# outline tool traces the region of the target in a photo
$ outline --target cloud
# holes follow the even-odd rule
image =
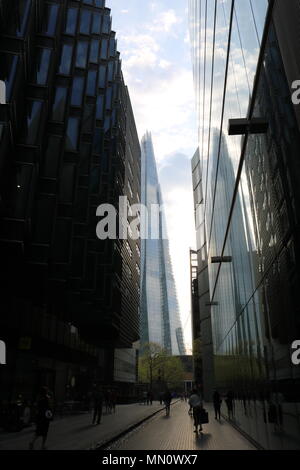
[[[120,13],[124,14],[128,14],[129,12],[129,10],[124,9],[120,11],[122,12]]]
[[[151,31],[163,32],[170,33],[173,27],[178,24],[182,22],[182,19],[178,17],[173,9],[171,9],[166,11],[162,12],[154,19],[152,23],[147,26],[147,28]]]

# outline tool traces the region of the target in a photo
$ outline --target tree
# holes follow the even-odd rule
[[[184,369],[182,363],[178,357],[168,355],[167,351],[162,348],[159,344],[153,343],[149,343],[143,348],[143,353],[139,361],[139,378],[140,382],[146,383],[150,384],[150,388],[152,388],[152,383],[157,382],[167,384],[173,387],[181,385],[184,379]]]

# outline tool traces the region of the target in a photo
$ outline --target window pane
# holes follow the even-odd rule
[[[19,0],[18,2],[14,2],[14,6],[15,12],[14,18],[8,26],[8,33],[14,36],[20,37],[24,37],[26,33],[28,22],[30,12],[32,4],[32,0]]]
[[[76,31],[77,22],[78,14],[78,9],[76,8],[69,8],[68,11],[66,25],[66,33],[74,35]]]
[[[96,154],[101,154],[102,146],[102,133],[101,129],[97,128],[96,127],[94,134],[93,149],[93,153]]]
[[[58,15],[59,5],[53,5],[47,4],[44,15],[44,19],[42,27],[42,31],[44,34],[51,35],[51,36],[55,35],[56,29],[57,19]]]
[[[77,46],[76,62],[76,66],[78,67],[85,68],[86,66],[87,60],[88,42],[84,41],[80,41]]]
[[[106,98],[106,109],[111,109],[112,105],[112,87],[108,87],[107,89]]]
[[[61,63],[59,69],[59,73],[62,74],[69,75],[71,67],[73,50],[73,46],[68,44],[64,44],[63,46],[61,58]]]
[[[51,50],[49,49],[38,49],[37,58],[36,80],[36,83],[40,85],[44,85],[47,83],[49,68],[51,57]]]
[[[79,119],[75,117],[70,117],[68,121],[68,124],[66,136],[66,145],[65,143],[66,150],[73,151],[77,151],[78,139]]]
[[[5,56],[6,69],[6,73],[4,72],[5,91],[4,102],[6,103],[10,101],[14,84],[19,58],[17,55],[7,54]]]
[[[59,197],[59,201],[65,203],[71,203],[73,200],[73,194],[75,178],[75,166],[76,165],[72,164],[65,163],[62,168],[60,174]]]
[[[80,27],[80,33],[87,34],[91,33],[90,32],[91,18],[91,12],[87,10],[83,10],[81,14]]]
[[[111,38],[110,41],[110,56],[113,56],[111,57],[115,56],[116,48],[116,42],[114,38]]]
[[[100,34],[101,32],[101,14],[99,13],[94,13],[93,16],[92,33],[96,34]]]
[[[76,106],[81,106],[82,104],[83,93],[84,85],[84,77],[75,77],[73,81],[72,93],[71,98],[71,105]]]
[[[103,95],[99,95],[97,98],[96,111],[96,119],[101,120],[103,120],[103,115],[104,101],[104,97]]]
[[[101,57],[102,59],[106,59],[107,57],[108,41],[107,39],[102,39],[101,48]]]
[[[99,52],[99,41],[97,40],[93,40],[91,41],[90,58],[90,62],[96,63],[98,62]]]
[[[44,162],[42,166],[42,175],[51,178],[55,178],[57,175],[58,167],[60,152],[61,137],[55,136],[49,136],[48,144],[46,150]]]
[[[92,96],[94,96],[96,92],[96,85],[97,71],[95,70],[89,70],[88,74],[87,85],[87,95]]]
[[[111,21],[111,20],[109,15],[105,15],[103,18],[103,33],[108,34],[110,33]]]
[[[114,75],[114,62],[112,61],[110,61],[108,65],[108,81],[113,81]]]
[[[56,90],[55,98],[53,106],[52,115],[52,119],[55,121],[63,121],[64,117],[66,101],[67,97],[67,89],[62,87],[58,87]]]
[[[100,88],[105,88],[106,84],[106,67],[102,65],[99,68],[99,74],[98,83]]]
[[[27,126],[25,138],[26,143],[30,145],[34,145],[36,143],[36,139],[38,131],[41,113],[42,107],[42,103],[39,101],[34,101],[28,104],[27,124],[26,122]]]
[[[92,132],[93,125],[94,121],[94,105],[91,105],[89,104],[85,106],[84,112],[83,123],[82,128],[83,126],[83,132],[89,133]]]

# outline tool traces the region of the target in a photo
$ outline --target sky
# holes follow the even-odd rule
[[[191,168],[191,159],[197,147],[197,122],[195,106],[195,99],[188,27],[188,0],[162,0],[158,2],[145,0],[106,0],[106,6],[111,8],[113,30],[117,32],[118,48],[121,54],[123,75],[129,90],[138,131],[140,139],[148,129],[152,135],[165,209],[170,245],[170,249],[186,346],[191,353],[191,307],[189,249],[195,247],[195,232]]]

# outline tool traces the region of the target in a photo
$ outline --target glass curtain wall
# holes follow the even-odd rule
[[[264,0],[189,0],[190,30],[199,130],[199,149],[192,162],[197,228],[198,257],[207,259],[208,271],[215,383],[225,397],[230,391],[236,397],[234,418],[237,424],[264,448],[275,449],[300,448],[300,370],[291,364],[291,343],[300,336],[300,306],[296,291],[299,284],[299,254],[298,217],[300,172],[296,163],[299,150],[300,136],[277,36],[272,17],[274,4]],[[229,119],[262,118],[268,125],[268,132],[255,134],[229,135]]]

